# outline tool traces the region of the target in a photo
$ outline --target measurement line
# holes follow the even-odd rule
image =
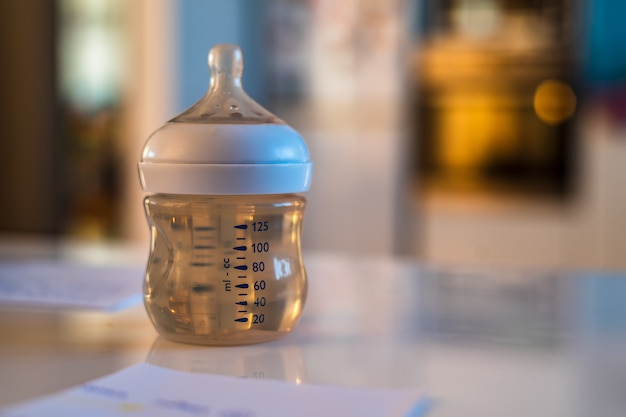
[[[247,313],[247,310],[238,310],[238,313]]]
[[[239,322],[248,322],[248,318],[246,317],[242,318],[239,318],[234,320],[234,321]]]
[[[214,290],[214,287],[211,285],[207,285],[199,284],[193,286],[192,289],[193,292],[198,293],[210,292]]]
[[[235,269],[240,270],[247,270],[248,268],[248,266],[246,265],[237,265],[239,266],[234,266]]]
[[[197,226],[193,228],[193,230],[198,231],[214,231],[215,229],[214,227],[206,226]]]
[[[246,301],[241,301],[234,303],[237,305],[247,306],[248,304],[248,302]]]
[[[243,225],[236,225],[233,227],[237,229],[244,230],[248,228],[249,227],[245,224],[241,224]]]
[[[245,289],[249,288],[249,284],[245,283],[244,284],[240,284],[234,286],[237,288]]]
[[[245,293],[240,293],[237,295],[242,296],[246,296],[249,294]]]
[[[248,277],[245,275],[240,275],[236,277],[239,278],[243,278],[244,279]]]
[[[235,259],[240,260],[244,260],[247,258],[245,257],[238,257]]]
[[[246,240],[246,237],[237,237],[236,240]]]
[[[214,266],[214,263],[197,262],[194,262],[190,263],[190,266],[195,267],[203,267]]]
[[[233,247],[233,250],[241,251],[245,251],[247,250],[247,246],[235,246],[237,247]]]
[[[192,248],[202,250],[215,249],[215,246],[207,245],[196,245]]]

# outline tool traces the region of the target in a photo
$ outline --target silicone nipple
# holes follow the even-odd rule
[[[241,50],[237,45],[221,44],[211,48],[208,57],[208,62],[211,75],[209,90],[203,98],[187,110],[169,122],[178,123],[245,124],[285,124],[282,120],[266,110],[247,95],[242,86],[241,78],[243,71],[243,55]]]

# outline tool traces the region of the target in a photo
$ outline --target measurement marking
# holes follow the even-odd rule
[[[235,269],[240,270],[247,270],[248,268],[248,266],[246,265],[237,265],[239,266],[234,266]]]
[[[198,231],[214,231],[215,229],[214,227],[206,226],[197,226],[193,228],[193,230]]]
[[[242,296],[246,296],[249,294],[245,293],[240,293],[237,295]]]
[[[247,310],[238,310],[238,313],[247,313]]]
[[[234,228],[244,230],[248,228],[249,227],[245,224],[241,224],[243,225],[235,225]]]
[[[237,305],[247,306],[248,304],[248,302],[246,301],[241,301],[239,302],[234,303]]]
[[[237,237],[236,240],[246,240],[246,237]]]
[[[214,287],[211,285],[207,285],[199,284],[193,286],[192,289],[193,292],[198,293],[210,292],[214,290]]]
[[[246,317],[242,318],[239,318],[234,320],[234,321],[239,322],[248,322],[248,318]]]
[[[213,263],[197,262],[193,262],[189,264],[191,265],[189,266],[196,267],[205,267],[212,266],[215,264]]]
[[[244,279],[248,277],[245,275],[240,275],[236,278],[244,278]]]
[[[196,245],[192,248],[202,250],[215,249],[215,246],[205,245]]]
[[[249,284],[245,283],[246,284],[241,284],[235,285],[236,288],[240,288],[245,289],[249,288]]]
[[[237,247],[233,247],[233,250],[241,251],[245,251],[247,250],[247,246],[235,246]]]
[[[240,260],[244,260],[247,258],[245,257],[238,257],[235,259]]]

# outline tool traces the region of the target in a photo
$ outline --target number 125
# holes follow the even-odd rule
[[[269,230],[269,222],[267,221],[257,221],[252,223],[252,228],[254,232],[258,232],[265,231]]]

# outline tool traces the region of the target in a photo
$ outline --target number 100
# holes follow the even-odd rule
[[[251,247],[252,247],[252,252],[255,253],[264,253],[269,251],[269,243],[267,242],[259,242],[257,243],[253,243]]]

